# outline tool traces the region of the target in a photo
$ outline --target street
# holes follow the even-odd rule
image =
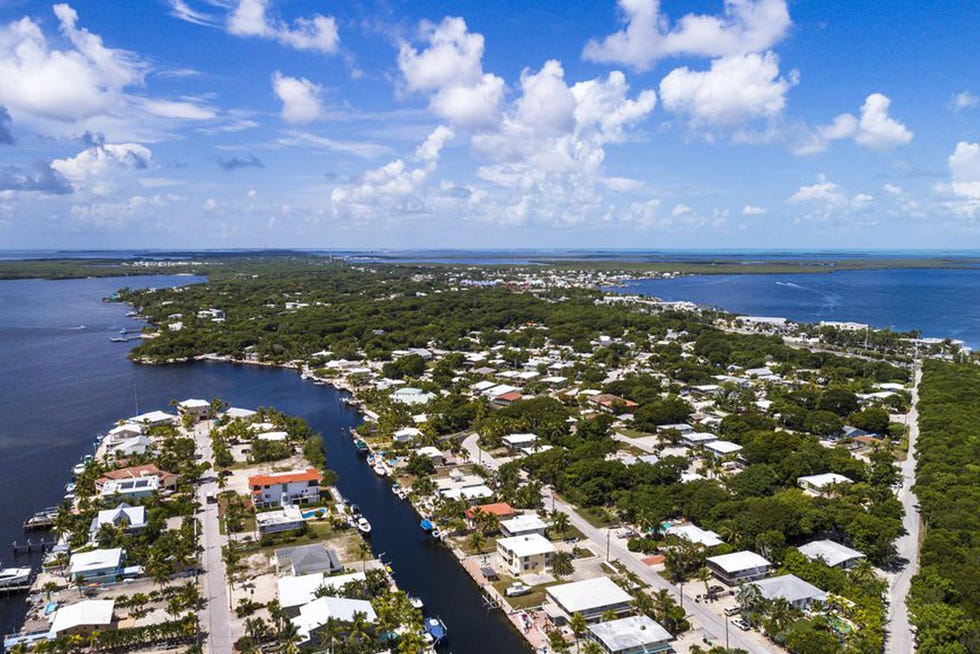
[[[896,542],[897,556],[906,562],[903,568],[893,575],[890,580],[889,605],[885,650],[887,654],[906,654],[915,650],[915,642],[909,619],[906,601],[912,578],[918,570],[920,541],[920,517],[917,498],[912,490],[915,480],[915,470],[916,466],[915,447],[919,431],[917,406],[919,385],[922,374],[921,368],[917,367],[912,390],[912,403],[907,418],[909,429],[908,456],[901,466],[902,484],[898,497],[903,506],[905,513],[903,520],[904,533]]]
[[[199,615],[200,622],[207,633],[204,651],[213,654],[223,654],[232,652],[231,618],[222,549],[225,540],[219,532],[217,503],[207,503],[207,493],[219,493],[213,470],[198,487],[197,498],[203,508],[198,514],[201,531],[202,565],[204,569],[203,590],[205,604]],[[213,462],[208,423],[200,423],[193,429],[198,452],[202,455],[202,461]]]

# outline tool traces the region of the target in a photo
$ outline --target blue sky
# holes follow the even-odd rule
[[[415,248],[426,247],[976,248],[980,240],[980,18],[968,3],[644,0],[445,2],[254,0],[151,0],[55,4],[0,0],[0,248],[211,247]]]

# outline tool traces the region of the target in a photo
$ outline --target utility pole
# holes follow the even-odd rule
[[[606,551],[606,562],[609,563],[610,553],[610,545],[611,531],[611,527],[607,528]]]
[[[724,618],[725,630],[725,646],[726,654],[729,652],[729,621],[727,617]]]

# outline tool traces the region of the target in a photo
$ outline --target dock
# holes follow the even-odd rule
[[[56,543],[54,539],[47,540],[43,538],[35,542],[33,539],[28,539],[26,543],[19,543],[15,540],[12,544],[12,550],[14,555],[28,554],[34,552],[34,551],[43,552]]]
[[[23,528],[25,531],[36,530],[45,530],[53,528],[58,511],[57,507],[49,507],[41,511],[39,511],[23,522]]]

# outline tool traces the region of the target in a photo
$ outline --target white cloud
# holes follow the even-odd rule
[[[745,205],[741,211],[742,215],[748,216],[752,216],[765,215],[769,213],[767,208],[751,205]]]
[[[602,184],[611,190],[618,192],[628,192],[635,191],[645,186],[645,182],[641,180],[623,177],[613,176],[609,177],[604,177],[599,180]]]
[[[778,55],[772,52],[761,54],[752,53],[713,60],[709,71],[693,71],[686,67],[678,68],[670,72],[660,83],[660,96],[667,111],[689,115],[694,126],[730,127],[759,118],[771,118],[779,114],[785,106],[785,94],[797,81],[796,71],[791,72],[788,79],[779,75]]]
[[[675,217],[683,216],[692,213],[693,210],[689,206],[682,204],[676,204],[671,211],[671,215]]]
[[[446,16],[440,24],[423,21],[419,29],[419,38],[426,46],[419,51],[406,41],[399,45],[398,64],[408,91],[429,94],[431,109],[458,126],[480,128],[492,126],[498,121],[505,88],[503,78],[483,72],[482,63],[484,40],[483,35],[469,32],[465,22],[462,18]]]
[[[973,94],[967,91],[963,91],[953,95],[949,103],[951,108],[955,111],[960,111],[966,109],[971,109],[980,105],[980,98]]]
[[[961,141],[957,143],[954,151],[947,160],[951,175],[950,191],[958,198],[946,204],[955,213],[972,216],[980,213],[980,143],[973,143]]]
[[[227,29],[230,34],[240,36],[273,39],[286,46],[299,50],[333,54],[338,51],[340,40],[335,18],[315,14],[309,18],[297,18],[291,25],[283,21],[270,18],[268,14],[269,0],[239,0],[238,4],[228,16]]]
[[[143,108],[148,114],[161,117],[192,121],[204,121],[214,119],[217,115],[214,109],[196,102],[186,101],[144,100],[140,102]]]
[[[871,93],[866,99],[861,109],[859,119],[848,113],[838,115],[831,124],[816,128],[815,132],[810,133],[805,141],[794,148],[795,154],[812,154],[826,150],[830,142],[837,140],[852,139],[859,145],[878,151],[887,151],[910,142],[915,135],[912,131],[889,115],[891,100],[885,95],[878,93]]]
[[[276,95],[283,105],[281,113],[283,119],[288,122],[295,123],[307,123],[318,119],[324,112],[319,98],[321,87],[304,78],[287,77],[276,70],[272,79],[273,89]]]
[[[599,41],[594,39],[585,46],[583,56],[590,61],[622,63],[638,70],[647,70],[660,59],[672,56],[724,57],[766,50],[782,40],[792,25],[785,0],[725,0],[723,15],[717,15],[686,14],[672,26],[668,17],[660,11],[660,0],[617,0],[627,27]]]
[[[847,205],[847,199],[839,184],[828,181],[822,174],[814,185],[802,185],[787,201],[794,204],[815,202],[836,207],[841,207]]]
[[[217,202],[213,197],[208,197],[202,205],[203,209],[208,212],[213,212],[217,210],[219,206]]]
[[[90,146],[75,156],[51,161],[51,168],[69,180],[76,192],[86,191],[96,196],[106,196],[115,190],[122,177],[128,176],[130,171],[142,171],[153,167],[151,151],[142,145],[131,143],[99,144]]]
[[[857,193],[852,197],[839,185],[830,181],[823,175],[819,175],[816,184],[802,186],[786,201],[790,204],[804,206],[808,212],[801,217],[805,220],[824,222],[829,220],[846,219],[867,224],[869,220],[874,220],[876,197],[865,193]]]

